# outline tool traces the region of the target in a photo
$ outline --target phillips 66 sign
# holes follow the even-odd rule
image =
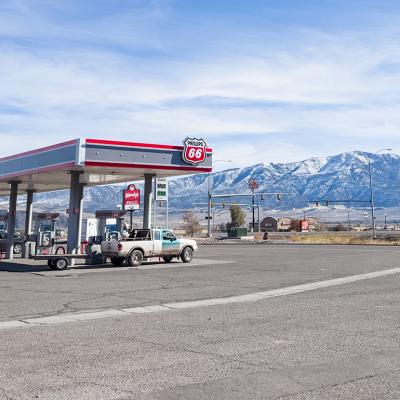
[[[190,164],[196,165],[201,163],[205,161],[206,157],[206,149],[207,145],[204,139],[190,138],[189,137],[184,140],[184,147],[182,156],[184,161]]]
[[[123,205],[125,210],[136,210],[140,209],[140,190],[136,189],[136,185],[130,184],[123,192]]]

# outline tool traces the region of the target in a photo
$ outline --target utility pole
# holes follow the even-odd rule
[[[350,216],[350,212],[349,210],[347,211],[348,217],[348,230],[350,233],[351,229],[351,225]]]

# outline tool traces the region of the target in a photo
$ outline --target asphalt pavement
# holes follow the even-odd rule
[[[188,266],[182,263],[162,264],[152,262],[140,268],[80,267],[66,271],[49,271],[46,265],[0,261],[0,399],[291,399],[400,399],[400,379],[399,249],[395,247],[276,245],[201,246],[196,260]],[[11,322],[20,322],[14,329]]]

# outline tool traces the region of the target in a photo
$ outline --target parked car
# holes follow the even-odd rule
[[[23,237],[19,235],[15,235],[14,238],[14,244],[13,253],[16,254],[21,254],[23,249],[24,244],[25,242]],[[7,237],[7,233],[3,231],[4,232],[0,232],[0,239],[6,239]]]

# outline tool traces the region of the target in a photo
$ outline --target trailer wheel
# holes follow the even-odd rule
[[[165,263],[169,263],[173,260],[173,256],[169,255],[168,256],[164,256],[163,259]]]
[[[57,258],[56,260],[55,258],[54,265],[55,269],[60,270],[64,270],[68,265],[68,260],[65,258]]]
[[[193,258],[193,250],[189,247],[185,247],[182,252],[181,257],[182,262],[187,263],[191,262]]]
[[[124,263],[125,259],[124,257],[112,257],[111,259],[111,263],[115,266],[120,266]]]
[[[14,254],[20,254],[22,253],[22,249],[23,247],[21,243],[18,242],[14,244],[13,251]]]
[[[128,264],[131,266],[139,266],[142,264],[143,260],[143,253],[139,250],[133,250],[130,254],[128,258]]]

